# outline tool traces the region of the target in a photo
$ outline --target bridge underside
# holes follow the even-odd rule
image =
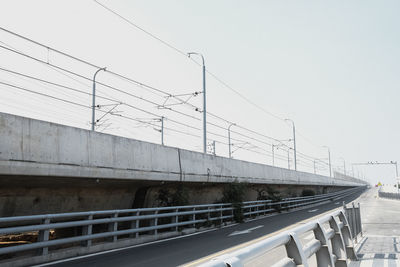
[[[226,185],[236,181],[246,185],[244,191],[244,200],[255,200],[266,195],[293,196],[300,196],[305,189],[309,189],[309,193],[323,193],[343,188],[364,185],[364,181],[351,177],[330,177],[217,156],[125,138],[7,114],[0,112],[0,216],[5,216],[90,210],[134,208],[157,206],[169,201],[178,190],[178,200],[190,204],[212,203],[221,200]]]
[[[166,194],[172,195],[178,190],[184,188],[187,204],[197,204],[212,203],[220,201],[224,191],[229,185],[225,183],[204,183],[152,181],[138,180],[78,178],[62,177],[17,176],[0,176],[0,216],[17,216],[22,215],[80,211],[114,209],[120,209],[150,207],[162,205]],[[305,192],[319,194],[340,190],[345,187],[306,185],[246,184],[244,192],[244,200],[256,200],[261,197],[265,197],[272,192],[282,197],[291,196],[301,196]]]

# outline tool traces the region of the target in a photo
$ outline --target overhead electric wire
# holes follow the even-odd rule
[[[45,48],[85,64],[98,69],[102,67],[82,59],[69,54],[36,41],[30,38],[26,37],[4,28],[0,26],[0,29],[8,33]],[[183,100],[167,92],[162,90],[135,80],[120,74],[107,70],[107,73],[109,73],[138,85],[164,94],[169,97],[174,98],[178,100],[183,103]],[[91,81],[91,79],[82,75],[75,73],[64,68],[58,66],[27,55],[24,53],[14,49],[10,49],[3,47],[4,48],[39,61],[40,62],[77,76],[84,79]],[[240,125],[236,124],[237,128],[238,127],[269,139],[280,143],[287,146],[279,140],[254,131]],[[125,93],[133,97],[138,98],[144,101],[148,102],[157,106],[162,106],[157,103],[152,102],[137,96],[132,95],[126,91],[122,91],[122,93]],[[200,119],[173,109],[164,107],[164,108],[173,112],[176,112],[184,116],[189,116],[193,119],[200,120]],[[207,111],[207,115],[208,114],[229,123],[229,121]],[[96,83],[115,90],[120,90],[110,86],[99,82]],[[186,103],[198,110],[199,108],[189,103]],[[105,6],[96,1],[95,2],[101,5],[105,8]],[[117,15],[117,13],[112,11],[114,13]],[[181,51],[181,53],[186,54]],[[149,32],[143,31],[147,33]]]
[[[96,0],[92,0],[96,3],[108,11],[126,22],[137,29],[138,29],[151,37],[165,45],[171,49],[184,56],[187,57],[187,53],[176,47],[168,42],[165,41],[132,21],[128,19],[109,7],[102,3]],[[233,92],[247,102],[260,110],[266,114],[275,118],[282,121],[285,121],[285,119],[267,110],[256,103],[244,95],[224,81],[215,74],[207,69],[206,68],[206,72],[225,87]],[[302,134],[298,132],[301,137],[311,144],[317,147],[321,147],[316,145],[307,138]],[[197,65],[201,65],[193,60]]]
[[[187,53],[179,49],[167,42],[134,23],[130,20],[124,17],[115,11],[103,4],[96,0],[92,0],[96,3],[101,6],[108,11],[112,13],[131,25],[132,26],[140,30],[158,41],[184,56],[187,57]],[[247,102],[256,107],[265,113],[279,120],[284,121],[284,119],[276,115],[255,103],[236,90],[221,79],[216,75],[210,71],[206,70],[207,73],[224,86],[239,96]],[[200,64],[196,62],[199,66]]]
[[[67,86],[52,82],[48,81],[35,77],[10,70],[0,67],[0,70],[9,72],[18,75],[32,79],[45,83],[60,87],[77,92],[91,96],[92,96],[92,94],[84,91]],[[129,107],[160,118],[163,117],[159,115],[145,110],[129,104],[113,99],[107,98],[109,97],[104,97],[99,95],[98,98],[103,99],[128,106]],[[188,127],[192,127],[193,128],[193,126],[173,120],[169,119],[169,121]],[[200,128],[194,128],[196,130],[200,130]]]
[[[77,57],[62,51],[41,43],[12,31],[9,30],[2,27],[0,27],[0,31],[1,30],[22,39],[30,42],[37,45],[49,50],[50,50],[59,54],[77,61],[92,67],[96,69],[98,69],[103,68],[100,66],[83,59]],[[114,75],[120,78],[124,79],[142,87],[159,92],[171,97],[175,97],[173,95],[168,92],[165,91],[155,87],[146,84],[128,77],[112,71],[108,69],[107,68],[107,73]],[[43,61],[43,63],[48,64],[52,65],[48,62]],[[12,48],[17,51],[19,50]]]
[[[2,48],[33,60],[50,65],[56,68],[79,77],[87,80],[91,80],[90,78],[58,66],[51,63],[47,63],[37,58],[33,57],[21,52],[5,47],[0,45],[0,48]],[[114,90],[128,95],[135,98],[139,99],[157,106],[161,106],[159,104],[154,102],[127,92],[112,86],[100,82],[96,82],[96,84],[98,84]],[[165,108],[165,109],[179,114],[196,120],[200,120],[200,119],[182,112],[174,110],[175,109],[169,108]],[[191,126],[192,125],[185,125],[186,126],[197,130],[201,130],[199,128]],[[184,125],[185,124],[171,119],[169,120],[176,123]]]
[[[7,50],[29,58],[38,62],[46,64],[79,77],[88,80],[92,80],[87,77],[72,71],[66,69],[51,63],[48,63],[19,51],[2,46],[0,48],[7,49]],[[112,86],[100,82],[96,82],[99,84],[118,91],[151,103],[155,105],[159,104],[152,101],[149,101],[141,97],[136,96],[132,94],[121,90]],[[232,132],[255,141],[257,141],[268,145],[272,145],[271,144],[235,131]],[[160,115],[138,108],[125,103],[121,103],[130,107],[141,111],[157,117],[161,117]],[[175,123],[197,130],[201,130],[200,128],[196,127],[183,123],[170,119],[168,121]],[[65,86],[61,86],[65,88],[76,91],[82,93],[82,91]],[[105,98],[107,97],[98,96],[101,98],[111,101],[116,101],[115,99]],[[237,127],[251,131],[249,132],[258,133],[251,130],[245,128],[241,126]],[[42,82],[46,82],[46,81],[42,79],[34,78],[37,80]],[[51,82],[47,82],[48,83],[54,85],[59,86],[61,85]],[[211,124],[222,129],[225,129],[218,125],[210,123]],[[26,75],[25,77],[33,78],[33,76]],[[186,114],[184,114],[196,119],[199,119]],[[93,95],[85,92],[84,93],[88,95]],[[266,137],[260,133],[259,135]],[[170,107],[166,109],[171,110]],[[3,70],[7,70],[4,67]],[[16,74],[18,72],[13,72]],[[214,134],[216,133],[208,132]],[[269,138],[275,140],[277,139]]]
[[[16,53],[20,55],[31,59],[48,66],[51,66],[60,70],[79,77],[88,81],[92,81],[92,79],[72,71],[51,63],[47,62],[35,57],[29,55],[13,48],[6,47],[0,45],[0,48]],[[109,88],[142,100],[157,106],[162,106],[162,105],[137,96],[130,93],[114,87],[100,82],[96,82],[96,83]],[[200,119],[182,112],[176,110],[171,108],[164,107],[164,109],[169,110],[173,112],[178,113],[183,116],[191,117],[193,119],[200,120]],[[53,50],[69,57],[85,63],[91,66],[95,66],[93,64],[62,52],[57,50]],[[107,73],[115,74],[121,77],[124,77],[120,75],[107,70]],[[22,38],[27,39],[37,44],[37,42],[27,38],[21,36]],[[136,82],[141,86],[146,86],[144,83]],[[49,49],[53,49],[46,46],[42,44],[39,44]],[[127,77],[123,78],[134,81]],[[4,29],[0,27],[0,30],[6,30]],[[171,94],[167,93],[166,94],[173,96]],[[15,34],[19,37],[21,35]],[[9,32],[8,30],[5,31]]]
[[[39,95],[70,104],[78,106],[85,108],[92,109],[92,107],[84,105],[71,101],[57,97],[28,89],[23,87],[7,83],[0,81],[0,84],[4,85],[20,90]],[[110,113],[111,116],[118,116],[127,119],[140,122],[146,124],[153,126],[158,126],[155,124],[151,123],[141,120],[136,119],[131,117],[129,117],[119,114],[114,114]],[[185,132],[169,128],[170,127],[164,127],[164,129],[173,131],[188,135],[194,136],[198,137],[198,136]],[[100,110],[96,110],[103,113],[106,113],[107,111]]]
[[[65,86],[55,83],[46,81],[42,79],[35,79],[42,82],[46,82],[53,85],[57,86],[61,86],[65,88],[89,95],[93,95],[92,94]],[[89,81],[89,78],[58,66],[50,63],[46,63],[54,67],[70,73],[77,76],[81,78],[88,79]],[[126,103],[119,102],[130,107],[154,116],[162,118],[157,114],[139,108]],[[235,131],[231,131],[231,132],[242,136],[249,139],[263,143],[267,145],[271,145],[271,144],[260,140]],[[171,119],[167,119],[171,122],[178,124],[197,130],[201,130],[200,128],[196,127],[183,123]],[[11,51],[27,57],[38,61],[44,63],[44,62],[39,59],[30,56],[26,54],[21,52],[6,48]],[[98,83],[102,85],[118,91],[122,91],[120,89],[107,85],[103,83]],[[111,101],[117,102],[117,100],[101,96],[97,97]],[[223,127],[210,123],[211,124],[222,129],[224,129]],[[221,136],[223,135],[216,134],[208,131],[208,133]],[[26,77],[33,78],[33,76],[24,75]],[[179,131],[173,129],[169,129],[172,131],[179,132]],[[135,96],[142,100],[146,99]],[[127,93],[129,95],[134,96],[134,95]],[[7,69],[1,68],[5,71]],[[248,130],[243,127],[237,127],[242,128]],[[249,130],[252,132],[257,133],[251,130]],[[200,137],[197,134],[196,137]],[[18,72],[13,72],[16,74]],[[155,104],[157,103],[151,102]],[[259,135],[263,136],[262,134]]]
[[[89,109],[91,109],[91,107],[85,105],[57,97],[28,89],[27,88],[11,84],[0,81],[0,84],[8,86],[16,89],[25,91],[31,93],[46,97],[63,102],[81,107]],[[118,115],[110,113],[111,116],[116,116],[140,122],[141,123],[150,125],[154,127],[159,127],[156,124],[133,118],[125,116],[118,114]],[[189,135],[194,137],[198,137],[200,136],[196,135],[167,127],[163,128],[170,131],[177,132],[182,134]],[[242,149],[247,150],[252,152],[269,156],[269,154],[259,152],[254,150],[255,149],[250,149],[243,147],[239,148]],[[97,110],[100,112],[104,113],[108,113],[107,111]],[[253,146],[262,150],[264,149],[257,147],[259,146]],[[278,158],[283,159],[277,155],[277,160]],[[217,141],[221,144],[223,142]]]
[[[6,29],[0,26],[0,29],[8,33],[40,46],[70,58],[73,59],[97,69],[101,68],[101,67],[92,63],[59,50],[56,49],[38,42],[34,40],[21,35],[14,32]],[[165,91],[132,79],[123,75],[107,70],[107,73],[109,73],[129,81],[146,88],[151,89],[164,94],[167,96],[174,98],[182,102],[184,101],[179,98],[175,97],[171,94]],[[40,61],[42,63],[55,67],[71,74],[75,75],[84,79],[91,80],[90,78],[77,74],[63,68],[36,58],[35,59]],[[239,125],[237,126],[254,133],[265,137],[272,140],[279,142],[279,140],[256,132],[248,129]],[[14,49],[5,48],[7,49],[21,54],[22,55],[27,55]],[[220,119],[222,118],[209,112],[207,113],[211,115]],[[107,85],[97,82],[99,84],[108,87]],[[151,103],[159,106],[161,106],[157,103]],[[169,107],[165,109],[171,110]],[[183,115],[187,114],[179,112]],[[199,121],[201,119],[195,118]],[[198,108],[190,104],[193,107]],[[223,119],[223,120],[228,122],[227,120]],[[130,93],[123,91],[128,94]],[[34,58],[29,56],[30,58]]]
[[[43,47],[50,51],[50,50],[95,68],[99,68],[101,67],[87,61],[40,43],[31,39],[1,27],[0,29],[13,35],[35,44]],[[111,71],[107,70],[107,73],[109,73],[133,83],[137,86],[141,86],[143,88],[155,91],[163,94],[176,100],[180,103],[188,105],[198,110],[198,107],[186,102],[178,97],[160,89],[153,87],[130,78]],[[5,48],[7,47],[0,46],[1,47],[8,50],[30,58],[47,65],[58,71],[58,69],[71,74],[87,80],[91,81],[91,79],[82,75],[78,74],[66,69],[61,67],[30,56],[16,50]],[[121,92],[122,93],[127,94],[131,96],[148,102],[157,106],[162,106],[157,103],[148,100],[131,94],[127,92],[103,83],[96,82],[101,85]],[[280,143],[289,148],[286,144],[282,143],[281,140],[271,137],[265,135],[249,129],[243,126],[236,124],[237,127],[268,139],[273,140]],[[198,118],[181,112],[173,109],[164,107],[166,109],[184,116],[188,116],[196,120],[201,120]],[[223,121],[228,122],[229,121],[209,112],[206,113]],[[255,138],[244,135],[235,131],[231,132],[247,137],[255,141],[261,141]],[[302,159],[302,155],[307,158],[313,159],[315,160],[316,158],[306,155],[298,151],[298,153]],[[219,128],[226,130],[226,129],[218,125],[210,123],[212,125]],[[194,129],[199,130],[199,128],[188,125],[184,125]],[[182,124],[182,123],[169,119],[170,121],[178,124]],[[209,72],[207,72],[215,78],[220,79],[218,77]],[[218,81],[222,83],[227,87],[230,87],[221,80]],[[269,145],[273,145],[262,141],[261,142]],[[181,51],[182,54],[186,55],[187,54]],[[159,116],[157,113],[153,116]],[[62,73],[66,76],[68,74]],[[79,80],[73,79],[77,82]],[[149,34],[148,32],[144,31],[145,32]],[[262,108],[258,106],[258,108]],[[230,89],[234,90],[233,88]]]
[[[84,91],[57,83],[46,80],[29,75],[25,74],[1,67],[0,66],[0,70],[3,71],[8,72],[12,74],[17,75],[37,81],[59,87],[76,92],[84,94],[90,96],[92,96],[92,94]],[[101,99],[105,99],[106,100],[111,101],[117,104],[127,105],[129,107],[133,108],[151,115],[157,117],[161,118],[162,117],[157,114],[155,114],[142,109],[120,101],[112,98],[105,97],[98,95],[97,97]],[[214,133],[210,131],[208,131],[209,134],[225,138],[225,136],[220,134]],[[240,140],[242,139],[231,138],[231,140],[239,142],[246,142],[248,141]],[[250,139],[257,140],[255,139],[239,133],[238,134]],[[176,132],[182,132],[171,128],[168,130]],[[195,135],[191,135],[195,137],[199,137],[201,136]],[[104,115],[105,115],[109,113],[105,113]]]

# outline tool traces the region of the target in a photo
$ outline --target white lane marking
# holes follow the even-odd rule
[[[85,255],[59,260],[47,263],[32,266],[35,267],[49,266],[55,264],[67,262],[75,260],[84,258],[88,258],[99,255],[106,254],[118,251],[127,250],[131,248],[146,246],[152,244],[156,243],[160,243],[176,239],[179,239],[184,238],[188,236],[191,236],[200,234],[221,229],[222,228],[214,228],[216,229],[211,229],[203,231],[198,232],[191,234],[164,239],[154,241],[146,243],[119,248]],[[255,218],[250,220],[247,220],[246,222],[264,219],[265,218],[279,215],[279,213],[275,213],[277,214],[273,214],[266,216],[260,216],[259,218]],[[292,213],[306,209],[310,207],[304,207],[285,212],[282,213],[285,214]],[[316,202],[315,206],[320,206],[325,205],[328,203],[324,201],[325,202],[317,203]],[[224,228],[231,227],[237,225],[237,223],[236,223],[229,225],[221,227]],[[343,198],[349,197],[350,196],[345,196],[338,199]],[[354,200],[355,202],[358,198]]]
[[[318,211],[318,209],[314,209],[312,210],[307,211],[310,213]]]
[[[336,205],[341,203],[339,202],[335,202]]]
[[[261,228],[265,225],[260,225],[258,226],[244,230],[240,231],[236,231],[228,235],[229,236],[233,236],[243,234],[245,234],[252,233],[250,232],[259,228]]]
[[[87,258],[99,255],[106,254],[119,251],[131,249],[132,248],[141,247],[153,244],[160,243],[177,239],[181,239],[187,237],[201,234],[209,232],[218,230],[222,228],[226,228],[238,225],[238,223],[232,223],[234,224],[227,225],[220,228],[209,229],[202,231],[189,234],[163,239],[152,241],[145,243],[130,246],[103,251],[98,252],[90,254],[64,259],[59,260],[51,262],[35,265],[31,266],[34,267],[50,266],[55,264],[67,262],[80,259]]]

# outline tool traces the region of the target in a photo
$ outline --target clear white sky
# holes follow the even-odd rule
[[[181,50],[201,52],[205,57],[207,68],[236,90],[278,117],[294,119],[298,132],[297,150],[305,154],[326,160],[327,152],[323,145],[330,146],[333,165],[342,166],[344,157],[349,171],[353,162],[400,160],[399,153],[400,148],[399,137],[400,32],[399,1],[207,1],[145,1],[99,0],[128,19]],[[190,60],[108,12],[93,1],[43,1],[1,1],[0,18],[1,26],[63,51],[174,94],[192,93],[201,90],[201,69]],[[208,105],[209,111],[245,127],[278,139],[291,139],[291,125],[262,112],[207,75]],[[90,110],[14,89],[0,84],[0,111],[18,114],[89,129]],[[0,67],[39,77],[90,92],[91,82],[80,79],[76,81],[42,64],[32,62],[0,48]],[[173,108],[199,118],[193,120],[175,113],[159,109],[153,105],[98,85],[99,95],[111,97],[168,118],[192,125],[200,130],[184,127],[167,120],[165,126],[201,136],[201,114],[182,104]],[[91,77],[95,69],[84,66],[0,32],[0,44],[8,46]],[[111,123],[105,132],[159,143],[160,133],[139,123],[109,116],[104,126]],[[90,97],[69,92],[0,71],[0,81],[9,83],[56,96],[90,106]],[[107,83],[141,97],[160,103],[165,98],[104,73],[99,73],[98,81]],[[166,130],[165,145],[201,150],[202,138],[190,137]],[[246,139],[259,147],[257,151],[268,155],[257,154],[240,149],[233,154],[235,158],[271,164],[271,146]],[[357,167],[373,182],[380,180],[387,183],[392,182],[394,177],[394,166]],[[127,116],[142,119],[157,125],[155,117],[120,106],[116,110]],[[226,131],[210,126],[209,130],[224,136],[209,135],[209,139],[227,143]],[[276,166],[287,167],[287,153],[277,149]],[[299,169],[312,172],[312,163],[299,158]],[[227,146],[217,142],[216,153],[227,157]],[[236,128],[237,131],[270,144],[270,140]],[[201,108],[201,96],[197,96],[189,102]],[[211,117],[210,122],[226,128],[228,124]],[[319,172],[327,174],[326,166],[321,164]],[[243,144],[233,141],[235,149]],[[232,138],[244,139],[233,132]],[[104,106],[111,102],[98,100]]]

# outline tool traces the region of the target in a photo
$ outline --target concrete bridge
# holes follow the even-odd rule
[[[183,184],[188,188],[191,204],[212,203],[219,198],[225,184],[233,182],[245,182],[252,187],[246,191],[246,200],[255,200],[259,191],[268,186],[286,195],[299,195],[301,191],[308,188],[317,193],[325,193],[348,187],[364,185],[364,181],[351,177],[339,177],[335,178],[233,159],[206,154],[105,134],[4,113],[0,113],[0,216],[10,216],[34,213],[46,213],[123,208],[147,207],[154,206],[160,187],[175,189],[177,184]]]

